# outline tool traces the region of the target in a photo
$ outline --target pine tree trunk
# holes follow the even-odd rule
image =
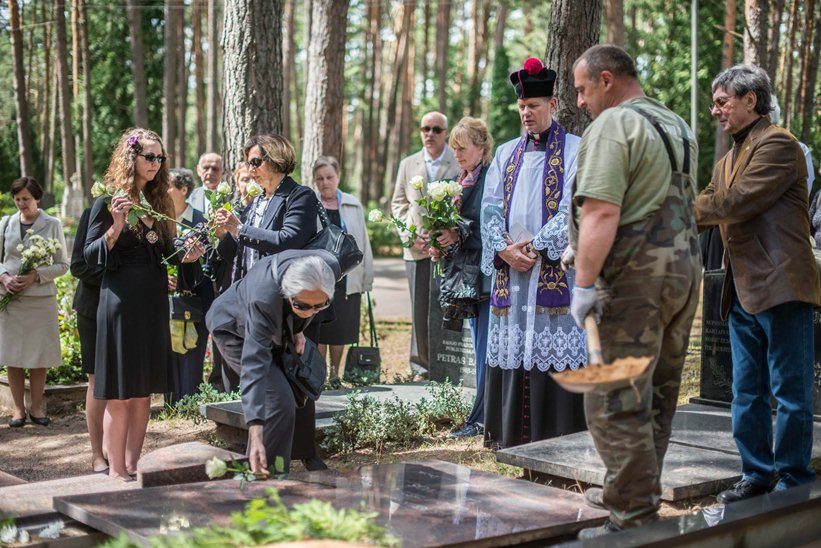
[[[736,22],[736,0],[725,0],[725,6],[724,27],[722,48],[721,65],[721,70],[729,68],[733,65],[734,53],[734,38],[733,34]],[[724,132],[716,119],[715,122],[715,145],[714,162],[716,162],[726,154],[729,150],[728,137]]]
[[[413,1],[402,5],[401,12],[397,13],[396,28],[397,41],[392,72],[393,76],[389,101],[387,109],[386,123],[382,137],[382,151],[380,161],[385,164],[386,173],[395,173],[395,166],[397,155],[396,150],[399,145],[399,138],[396,121],[402,95],[402,87],[406,72],[404,66],[408,58],[409,35],[411,31],[412,11]]]
[[[605,0],[604,5],[607,34],[606,41],[608,43],[624,47],[625,43],[625,36],[624,13],[623,0]]]
[[[164,0],[164,49],[163,60],[164,64],[163,91],[162,136],[167,154],[176,155],[176,123],[177,67],[176,42],[177,34],[177,4],[180,0]]]
[[[428,60],[430,49],[430,22],[432,17],[431,0],[424,0],[424,21],[423,28],[424,28],[420,71],[422,85],[421,96],[421,103],[425,103],[427,99],[428,65]]]
[[[223,153],[224,165],[234,167],[242,158],[242,146],[251,136],[263,133],[280,133],[282,128],[281,114],[282,110],[282,38],[279,32],[272,33],[270,29],[281,29],[282,19],[282,0],[273,0],[252,3],[242,0],[226,0],[224,4],[223,47]]]
[[[493,49],[494,55],[500,48],[504,40],[504,33],[506,26],[508,11],[509,9],[508,4],[509,0],[504,0],[499,2],[498,3],[497,8]]]
[[[207,0],[208,4],[207,13],[208,27],[207,31],[208,51],[207,80],[207,117],[206,140],[206,152],[213,152],[219,150],[219,126],[218,105],[220,96],[218,84],[219,70],[218,72],[220,44],[219,28],[217,8],[217,0]],[[223,164],[232,169],[234,165],[225,163]]]
[[[415,57],[414,34],[411,30],[406,33],[405,53],[406,57],[403,69],[401,103],[400,101],[399,129],[397,142],[394,151],[394,156],[390,164],[392,173],[397,167],[401,157],[408,151],[410,141],[414,132],[414,123],[413,98],[415,83]],[[407,28],[412,30],[415,25],[415,2],[409,1],[406,6],[410,13],[410,18]]]
[[[188,68],[186,63],[185,32],[185,6],[181,1],[178,7],[176,22],[176,61],[177,77],[175,82],[177,90],[176,94],[175,117],[177,126],[175,131],[176,145],[174,164],[178,167],[186,167],[186,121],[188,90]]]
[[[311,22],[312,31],[308,45],[308,61],[305,73],[309,82],[306,93],[304,123],[304,138],[301,163],[302,184],[312,184],[312,165],[319,155],[329,155],[342,159],[343,119],[344,62],[347,14],[350,0],[313,0]]]
[[[767,69],[774,89],[776,80],[778,63],[778,55],[781,38],[781,26],[783,21],[785,8],[786,0],[771,0],[771,4],[769,7],[768,36],[767,43]]]
[[[74,143],[72,136],[69,73],[67,47],[67,38],[65,14],[65,0],[54,0],[54,17],[56,34],[55,39],[57,48],[57,79],[59,98],[62,156],[63,175],[66,186],[76,188],[76,159]]]
[[[202,43],[203,0],[193,0],[192,7],[192,45],[194,68],[194,98],[196,114],[196,133],[197,139],[196,154],[197,158],[205,152],[206,141],[205,107],[206,103],[205,94],[205,70]]]
[[[590,47],[598,43],[601,13],[601,3],[597,0],[553,0],[551,7],[551,14],[548,31],[547,66],[557,72],[557,80],[554,92],[558,99],[559,105],[555,118],[570,133],[581,135],[590,120],[589,115],[576,107],[576,94],[572,81],[572,65],[579,56]]]
[[[436,32],[436,63],[438,95],[438,108],[441,113],[447,113],[447,92],[449,88],[447,75],[448,69],[449,39],[451,30],[450,25],[450,18],[452,2],[448,0],[439,0],[439,4],[437,9]]]
[[[142,33],[142,23],[141,10],[138,4],[139,0],[127,0],[126,11],[128,19],[129,31],[132,55],[131,64],[134,89],[134,117],[136,126],[144,128],[148,127],[147,102],[147,88],[144,64],[144,53]]]
[[[32,176],[34,168],[33,160],[31,132],[28,105],[26,98],[26,80],[24,63],[23,38],[21,27],[19,10],[17,0],[9,0],[9,13],[14,71],[13,70],[16,107],[16,114],[18,145],[18,153],[20,164],[20,173],[24,176]]]
[[[377,164],[378,152],[378,134],[380,126],[381,112],[382,43],[380,34],[382,13],[380,3],[374,2],[368,4],[368,24],[366,36],[367,44],[365,45],[368,56],[367,91],[364,99],[367,115],[364,122],[363,139],[362,200],[365,205],[371,200],[378,200],[381,196],[382,183],[384,175]]]
[[[53,142],[52,122],[53,116],[53,103],[52,96],[54,95],[56,86],[53,85],[53,66],[51,61],[52,25],[48,25],[44,30],[43,45],[44,68],[43,72],[42,105],[42,116],[39,127],[41,138],[40,156],[45,166],[44,191],[49,194],[53,194],[53,166],[49,167],[49,159],[52,154]],[[44,0],[43,7],[43,14],[47,17],[48,9],[46,4],[48,0]]]
[[[59,84],[58,86],[57,66],[55,61],[51,68],[51,80],[53,83],[50,88],[50,96],[49,100],[50,108],[47,123],[48,145],[45,150],[46,167],[45,186],[45,192],[52,194],[54,193],[54,180],[56,157],[55,151],[56,143],[58,103],[59,91],[58,93]],[[52,43],[56,40],[56,36],[53,37]]]
[[[768,49],[767,43],[768,31],[768,21],[769,5],[768,0],[745,0],[745,20],[746,22],[744,36],[744,64],[750,64],[757,65],[768,71],[766,64],[768,59],[767,55]]]
[[[92,102],[91,97],[91,79],[90,56],[86,0],[79,0],[79,17],[78,26],[80,33],[80,47],[82,71],[82,125],[83,154],[82,183],[84,195],[90,196],[90,190],[93,183],[93,154],[91,128],[91,122],[92,118],[91,109]]]
[[[282,48],[283,54],[283,66],[286,72],[289,76],[288,80],[283,87],[282,107],[282,117],[283,133],[287,138],[293,142],[294,138],[291,120],[291,88],[290,73],[295,62],[295,42],[294,38],[295,24],[295,0],[284,0],[283,17],[283,44]]]
[[[38,26],[37,9],[37,3],[32,1],[31,8],[32,12],[31,21],[28,26],[28,55],[25,70],[26,79],[25,88],[26,103],[30,106],[32,105],[31,93],[35,76],[34,72],[32,69],[34,52],[36,48],[34,42],[34,29]],[[25,22],[25,17],[21,9],[20,20]],[[35,120],[30,120],[31,124]]]
[[[801,142],[810,142],[810,133],[814,111],[815,94],[814,93],[818,67],[819,47],[821,47],[821,14],[817,14],[816,0],[807,0],[805,7],[807,11],[802,64],[802,73],[800,90],[799,115],[802,123],[801,130]]]
[[[782,87],[783,93],[783,119],[782,126],[789,130],[791,127],[794,111],[793,76],[793,53],[796,49],[797,30],[799,25],[799,8],[800,0],[793,0],[790,19],[790,34],[787,46],[784,53],[785,60],[783,73],[784,83]]]

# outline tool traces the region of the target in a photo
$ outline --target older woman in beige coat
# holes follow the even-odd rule
[[[321,326],[319,339],[320,349],[325,356],[328,346],[330,350],[330,361],[329,374],[331,378],[338,377],[345,344],[359,343],[361,293],[372,290],[373,280],[373,257],[365,223],[364,208],[357,198],[350,194],[339,190],[340,168],[338,161],[333,156],[319,156],[313,166],[313,181],[316,192],[331,221],[353,236],[364,255],[362,263],[338,283],[332,303],[334,320]]]
[[[24,369],[30,369],[31,406],[27,414],[36,425],[47,426],[50,422],[43,412],[42,405],[47,368],[62,365],[56,296],[57,292],[54,279],[66,273],[69,267],[66,255],[64,235],[60,221],[38,208],[43,192],[39,184],[33,178],[23,177],[12,182],[11,191],[18,212],[0,220],[0,295],[15,294],[5,311],[0,313],[0,364],[6,365],[15,409],[9,426],[22,427],[26,422],[26,412],[24,400]],[[28,274],[20,275],[22,256],[18,247],[27,246],[34,235],[57,240],[61,246],[54,254],[51,265],[38,267]]]

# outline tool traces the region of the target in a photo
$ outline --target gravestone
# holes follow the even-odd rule
[[[697,403],[716,404],[726,406],[732,402],[732,359],[730,347],[728,322],[721,319],[721,294],[724,276],[724,270],[705,271],[703,287],[703,299],[700,395],[692,400]],[[813,314],[814,358],[813,392],[814,418],[821,421],[821,309],[815,309]]]
[[[476,388],[476,380],[475,375],[476,369],[472,338],[467,320],[462,322],[462,330],[458,332],[442,328],[443,314],[439,303],[440,285],[440,278],[434,274],[431,281],[428,328],[429,334],[429,353],[430,367],[429,376],[430,380],[441,382],[448,378],[454,384],[462,382],[465,387]]]
[[[63,514],[112,536],[125,532],[133,542],[148,546],[151,537],[166,533],[181,534],[188,528],[229,524],[232,512],[241,511],[251,499],[264,497],[266,488],[276,488],[284,504],[291,506],[314,498],[329,502],[337,509],[347,508],[376,513],[375,522],[387,528],[406,547],[469,545],[492,546],[512,545],[547,539],[568,539],[582,528],[601,524],[608,512],[587,507],[581,494],[516,479],[507,478],[455,464],[435,460],[368,466],[342,474],[308,472],[289,475],[286,479],[246,483],[241,490],[237,481],[228,480],[141,489],[128,493],[87,495],[57,498],[53,506]]]

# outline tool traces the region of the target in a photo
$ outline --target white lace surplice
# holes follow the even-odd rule
[[[541,263],[541,257],[530,271],[522,274],[510,268],[510,294],[511,306],[506,316],[491,315],[488,340],[487,361],[488,366],[509,369],[517,368],[561,371],[567,368],[576,369],[582,364],[586,364],[586,340],[583,330],[579,329],[569,314],[557,315],[536,312],[536,292]],[[575,175],[579,137],[567,134],[564,152],[564,188],[559,210],[548,223],[542,226],[543,180],[545,152],[525,152],[510,204],[508,226],[513,227],[518,223],[535,236],[533,243],[537,249],[546,249],[549,257],[557,260],[568,244],[567,227],[568,213],[571,202],[570,188]],[[481,216],[483,244],[482,271],[489,276],[496,276],[493,261],[495,254],[506,247],[503,235],[505,228],[503,209],[503,172],[508,159],[518,143],[516,139],[499,146],[486,176]],[[568,287],[572,289],[574,274],[568,273]]]

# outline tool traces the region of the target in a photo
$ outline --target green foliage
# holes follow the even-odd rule
[[[496,53],[493,68],[489,118],[489,129],[497,145],[515,137],[521,133],[521,123],[516,107],[515,94],[509,80],[509,75],[511,71],[511,63],[505,46],[503,43]]]
[[[197,394],[185,396],[179,400],[174,405],[166,404],[165,408],[158,417],[159,420],[177,419],[178,418],[191,420],[197,423],[205,422],[206,419],[200,414],[200,406],[211,403],[215,403],[240,400],[241,396],[239,391],[227,393],[217,391],[213,386],[204,382],[199,385]]]
[[[78,282],[72,275],[66,274],[56,279],[59,329],[60,333],[60,340],[63,363],[60,367],[49,369],[47,375],[47,383],[53,385],[77,384],[85,381],[85,376],[82,370],[82,360],[79,336],[77,329],[77,316],[72,307],[74,295]]]
[[[371,396],[356,392],[349,394],[345,409],[334,417],[334,424],[321,442],[324,449],[329,453],[345,453],[364,448],[370,448],[381,454],[388,446],[405,447],[425,436],[463,424],[471,409],[471,404],[461,396],[460,385],[456,386],[446,381],[442,383],[433,382],[426,388],[431,399],[424,398],[414,405],[395,396],[391,399],[380,401]]]
[[[312,539],[327,539],[381,546],[398,546],[398,540],[373,521],[377,514],[351,509],[336,509],[330,503],[314,499],[307,502],[293,505],[290,509],[286,507],[275,489],[267,488],[265,497],[250,500],[243,512],[232,513],[230,525],[226,527],[214,525],[190,530],[185,533],[152,538],[151,546],[155,548],[202,548],[259,546],[282,542],[297,542]],[[122,534],[103,545],[106,548],[126,548],[137,547]]]
[[[374,256],[379,257],[400,257],[402,253],[402,242],[397,232],[391,225],[384,223],[375,223],[366,218],[366,227]],[[377,202],[371,201],[368,205],[367,210],[379,209]]]

